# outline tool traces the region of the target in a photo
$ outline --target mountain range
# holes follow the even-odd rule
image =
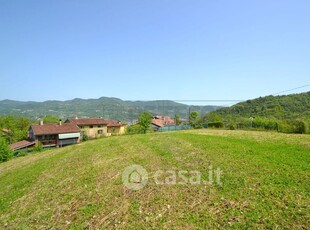
[[[125,101],[118,98],[104,97],[97,99],[86,99],[76,98],[72,100],[60,101],[53,100],[41,102],[28,101],[28,102],[9,100],[4,100],[0,101],[0,116],[12,115],[19,116],[21,115],[33,119],[38,119],[47,115],[58,116],[62,118],[83,117],[103,117],[109,119],[116,119],[129,122],[137,119],[139,114],[144,111],[148,111],[154,115],[158,115],[160,114],[173,116],[177,114],[182,118],[187,118],[190,111],[197,111],[202,114],[219,109],[221,106],[200,106],[188,105],[167,100],[145,101]]]
[[[244,101],[228,107],[215,106],[211,105],[203,106],[188,105],[168,100],[142,101],[126,101],[118,98],[106,97],[102,97],[98,99],[86,99],[76,98],[72,100],[60,101],[53,100],[42,102],[27,101],[29,102],[9,100],[4,100],[0,101],[0,116],[12,115],[29,117],[34,120],[41,118],[47,115],[58,116],[64,119],[75,117],[102,117],[108,119],[116,119],[128,122],[136,120],[141,112],[148,111],[154,115],[168,115],[173,116],[177,113],[182,119],[187,119],[190,111],[198,111],[200,115],[204,115],[209,112],[214,111],[221,116],[225,118],[234,117],[258,117],[284,119],[310,118],[310,91],[305,93],[276,96],[271,96],[261,97],[251,100]]]

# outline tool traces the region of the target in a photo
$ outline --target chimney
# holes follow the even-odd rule
[[[40,120],[40,123],[39,123],[42,127],[43,123],[43,120]]]
[[[59,125],[62,125],[62,120],[60,118],[59,123]]]

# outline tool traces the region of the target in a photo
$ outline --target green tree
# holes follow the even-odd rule
[[[2,138],[0,138],[0,162],[4,162],[9,160],[12,156],[12,151],[5,140]]]
[[[196,111],[192,111],[190,114],[190,121],[194,121],[197,120],[198,116],[199,118],[199,113]]]
[[[208,113],[207,113],[206,117],[206,121],[209,122],[223,122],[223,117],[217,113],[215,112],[210,112]]]
[[[1,117],[0,115],[0,127],[1,129],[4,128],[4,117]]]
[[[58,123],[61,118],[57,116],[47,115],[43,118],[43,122],[46,123]]]
[[[175,123],[176,125],[180,125],[181,124],[180,117],[178,114],[175,114]]]
[[[203,117],[202,122],[204,127],[216,128],[220,128],[224,127],[223,117],[218,114],[215,112],[209,112]]]
[[[26,139],[28,130],[30,125],[30,120],[27,118],[21,116],[19,117],[11,116],[7,116],[3,118],[2,117],[1,122],[2,128],[4,128],[8,130],[8,132],[5,136],[7,142],[11,144],[12,143]]]
[[[202,127],[202,123],[200,118],[199,117],[199,113],[196,111],[194,111],[190,113],[190,124],[195,128],[200,128]]]
[[[144,112],[139,115],[139,119],[138,119],[141,130],[144,134],[145,134],[147,130],[148,130],[150,126],[152,121],[152,117],[150,113],[148,112]]]

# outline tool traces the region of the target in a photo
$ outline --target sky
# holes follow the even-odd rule
[[[193,104],[196,100],[202,100],[206,105],[212,99],[218,104],[230,103],[225,100],[245,100],[305,86],[285,93],[296,93],[310,91],[310,0],[292,0],[190,0],[69,0],[0,0],[0,100],[7,99],[27,101],[66,100],[77,98],[98,98],[103,96],[120,98],[124,100],[161,100],[165,99],[182,101]]]

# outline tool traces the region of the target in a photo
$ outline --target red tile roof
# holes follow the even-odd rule
[[[110,127],[119,127],[127,124],[121,122],[117,120],[104,120],[107,122],[107,126]]]
[[[165,115],[156,115],[158,116],[154,116],[152,120],[153,123],[154,121],[154,124],[161,124],[161,126],[168,125],[173,125],[175,124],[175,120],[170,117],[171,116]]]
[[[100,118],[73,118],[75,119],[70,119],[65,122],[68,123],[73,123],[79,126],[88,125],[106,125],[109,127],[119,127],[127,124],[121,122],[117,120],[108,120]]]
[[[31,125],[31,129],[32,129],[35,135],[47,135],[56,134],[71,133],[75,133],[80,132],[80,131],[79,127],[75,124],[71,123],[66,123],[64,124],[49,124],[39,125],[35,124]]]
[[[107,125],[107,121],[101,118],[73,118],[75,119],[70,119],[65,122],[68,123],[73,123],[77,125]]]
[[[31,142],[24,140],[23,141],[17,142],[10,145],[10,147],[12,150],[16,150],[28,147],[36,144],[34,143],[36,142]]]
[[[161,127],[163,127],[165,125],[163,120],[159,119],[152,119],[152,122],[151,123],[156,126]]]

